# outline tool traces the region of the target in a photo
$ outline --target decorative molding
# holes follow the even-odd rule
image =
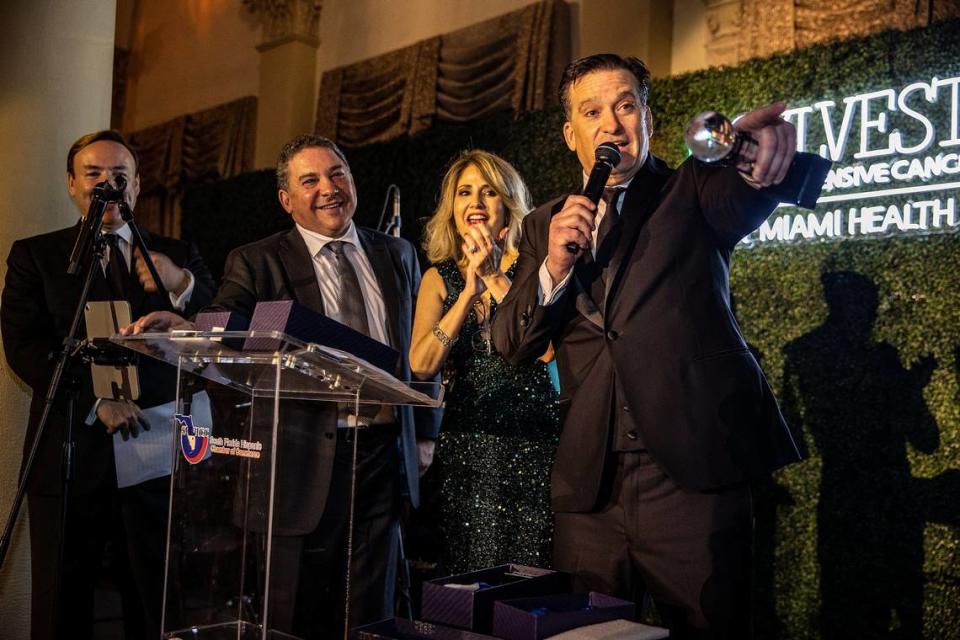
[[[261,42],[257,47],[258,51],[262,52],[290,42],[299,41],[314,47],[319,46],[318,29],[323,0],[242,0],[245,7],[258,18],[262,29]]]
[[[705,44],[709,66],[735,65],[750,59],[788,51],[833,39],[848,39],[888,29],[904,30],[927,25],[933,20],[955,17],[960,13],[960,3],[954,0],[701,0],[705,8],[708,38]]]
[[[706,19],[708,31],[708,39],[705,45],[709,66],[735,65],[740,61],[739,53],[742,19],[742,0],[702,0],[707,10]]]
[[[740,45],[738,58],[740,62],[757,57],[765,57],[775,53],[791,51],[796,48],[796,24],[795,15],[797,6],[803,4],[806,0],[742,0]]]

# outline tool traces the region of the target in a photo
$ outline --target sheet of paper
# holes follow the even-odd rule
[[[171,474],[173,458],[179,451],[179,436],[174,421],[175,403],[170,402],[165,404],[142,410],[151,427],[150,431],[141,431],[137,438],[130,438],[125,441],[117,434],[113,438],[116,466],[117,483],[120,488],[131,486],[156,478]],[[194,394],[191,410],[196,425],[212,426],[212,417],[209,398],[205,392]]]

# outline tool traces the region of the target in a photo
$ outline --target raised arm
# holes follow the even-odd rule
[[[550,223],[551,206],[546,205],[524,219],[523,230],[520,243],[516,274],[506,297],[499,307],[493,321],[493,341],[498,352],[509,362],[515,365],[530,362],[544,355],[549,346],[554,328],[562,325],[568,314],[570,298],[569,287],[558,293],[549,305],[541,305],[540,270],[547,256],[547,228]]]

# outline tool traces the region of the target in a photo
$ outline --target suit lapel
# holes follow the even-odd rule
[[[603,318],[601,313],[591,295],[589,286],[584,284],[586,282],[591,282],[591,278],[587,273],[592,270],[592,261],[588,260],[589,256],[586,256],[576,262],[574,269],[574,275],[571,283],[574,287],[575,297],[575,307],[586,319],[599,328],[603,328]]]
[[[630,184],[621,207],[622,231],[620,240],[610,260],[604,300],[604,313],[608,311],[613,297],[611,293],[619,283],[624,259],[632,249],[635,240],[640,230],[659,203],[662,189],[670,174],[666,166],[649,154],[646,163]]]
[[[398,278],[402,270],[401,265],[395,264],[388,247],[384,239],[364,229],[358,227],[357,229],[361,244],[378,281],[387,315],[386,327],[391,346],[396,346],[400,344],[398,336],[400,301],[398,293],[401,289],[402,285]]]
[[[309,255],[306,245],[298,231],[295,227],[280,239],[280,246],[279,257],[287,278],[291,296],[295,300],[310,309],[319,313],[324,313],[324,307],[313,262],[313,257]]]

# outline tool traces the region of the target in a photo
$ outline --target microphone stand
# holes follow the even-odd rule
[[[395,184],[390,184],[387,189],[379,220],[376,229],[399,239],[400,235],[402,221],[400,214],[400,192],[399,187]],[[393,194],[391,219],[384,228],[383,224],[387,209],[387,205],[391,202],[391,194]]]
[[[154,264],[150,258],[147,246],[139,229],[134,220],[132,211],[127,203],[122,199],[118,204],[119,210],[121,217],[127,224],[131,230],[135,246],[140,250],[149,271],[156,285],[158,292],[166,303],[172,306],[168,292],[159,276]]]
[[[402,221],[400,213],[400,192],[399,187],[395,185],[391,185],[394,191],[394,195],[392,207],[392,217],[385,232],[386,233],[396,238],[400,238]]]
[[[87,269],[81,294],[73,316],[69,331],[63,342],[58,361],[47,388],[44,406],[30,450],[23,467],[23,471],[14,501],[9,513],[0,543],[0,567],[2,567],[9,549],[13,532],[29,482],[34,472],[36,456],[43,438],[49,417],[66,371],[83,344],[77,337],[83,312],[89,296],[96,270],[100,268],[106,242],[101,236],[102,216],[108,204],[118,196],[122,198],[122,189],[114,190],[106,183],[101,183],[94,190],[87,216],[82,223],[67,272],[76,273],[86,257]],[[57,584],[53,595],[55,623],[59,604],[63,569],[63,556],[67,526],[69,491],[72,482],[75,446],[73,439],[73,422],[78,391],[74,388],[67,410],[67,423],[63,446],[62,470],[63,488],[58,557]]]

